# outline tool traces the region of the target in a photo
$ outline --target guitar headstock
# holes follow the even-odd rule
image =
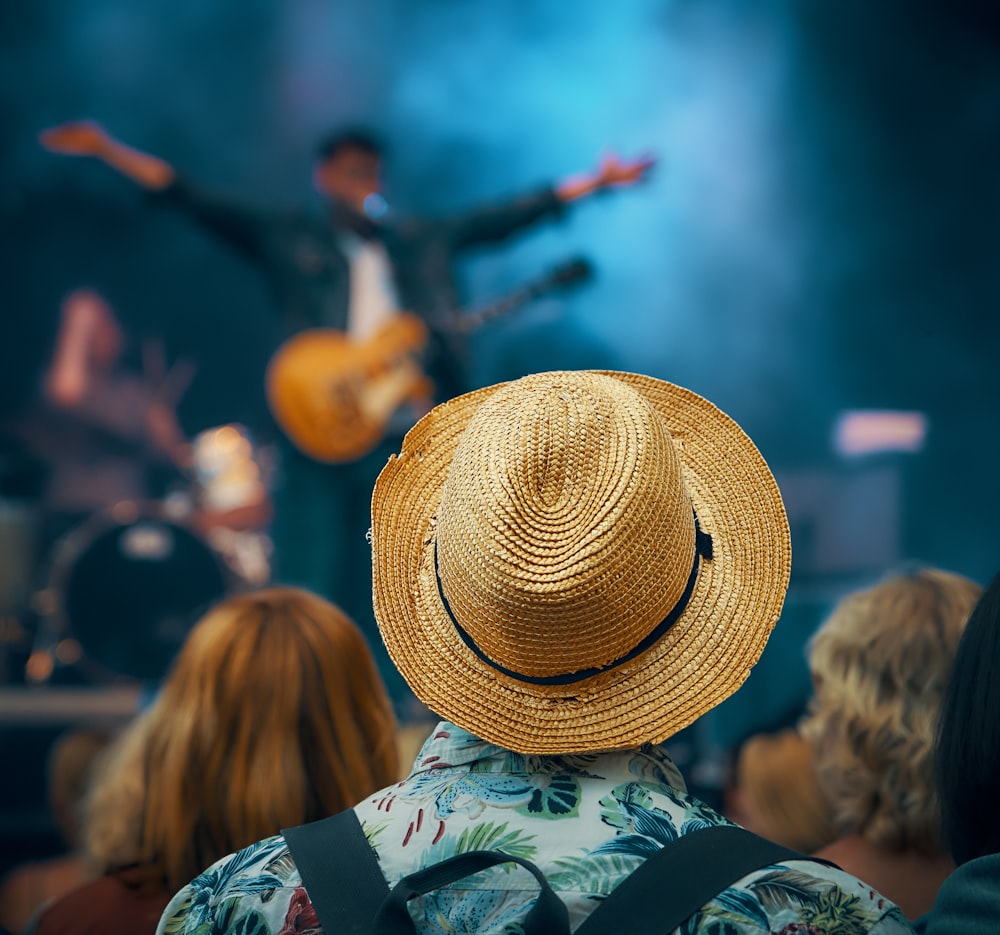
[[[572,285],[581,284],[592,279],[595,272],[594,265],[583,256],[573,258],[557,266],[538,282],[539,292],[543,292]]]

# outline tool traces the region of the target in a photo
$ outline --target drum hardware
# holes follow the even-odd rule
[[[36,510],[26,502],[0,498],[0,616],[19,613],[24,610],[30,595],[35,553],[38,547],[40,522]]]
[[[57,666],[67,667],[75,665],[83,659],[83,648],[77,640],[70,638],[65,638],[58,641],[54,646],[47,648],[37,646],[32,651],[25,664],[25,673],[26,681],[30,684],[45,684],[51,678]]]
[[[262,587],[269,583],[271,574],[271,557],[273,550],[273,542],[267,534],[250,530],[235,530],[220,526],[206,530],[205,539],[215,549],[232,572],[247,584],[253,587]]]
[[[192,520],[203,532],[206,539],[241,580],[254,587],[264,586],[270,580],[272,543],[264,528],[269,520],[270,506],[269,492],[273,476],[273,452],[256,447],[244,426],[234,423],[203,430],[195,437],[192,448],[193,497],[192,502]]]
[[[123,500],[78,522],[37,560],[33,545],[40,518],[32,510],[5,510],[6,501],[0,500],[0,556],[12,555],[0,573],[0,684],[9,680],[7,670],[16,669],[28,684],[41,685],[159,679],[199,615],[236,588],[264,586],[270,579],[271,540],[265,531],[270,509],[269,486],[274,467],[267,449],[257,449],[244,427],[234,424],[207,429],[195,437],[184,476],[162,499],[150,501]],[[17,627],[6,620],[19,611],[25,614]],[[8,665],[8,658],[16,642],[16,665]]]
[[[0,615],[0,686],[15,682],[19,677],[24,665],[23,660],[27,658],[31,648],[31,634],[22,615]]]
[[[31,642],[28,619],[30,612],[32,581],[39,546],[40,522],[37,511],[29,501],[0,497],[0,684],[6,684],[14,680],[30,650]]]
[[[159,504],[125,501],[94,515],[56,544],[45,587],[34,595],[34,606],[40,618],[34,645],[26,667],[26,679],[34,683],[47,684],[61,668],[76,667],[86,680],[104,682],[118,678],[153,680],[161,678],[196,620],[210,606],[234,588],[234,577],[215,550],[191,529],[164,516]]]
[[[5,644],[22,644],[28,636],[28,632],[21,619],[14,615],[0,616],[0,643]]]
[[[266,452],[256,447],[244,426],[234,423],[204,430],[196,436],[192,445],[192,472],[198,505],[215,513],[267,502],[271,470]]]

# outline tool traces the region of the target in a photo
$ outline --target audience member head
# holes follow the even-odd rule
[[[788,729],[772,734],[760,734],[750,737],[740,748],[735,767],[735,809],[731,817],[750,830],[768,839],[802,853],[812,854],[836,839],[837,834],[832,822],[830,805],[819,787],[811,747],[795,729]]]
[[[956,652],[952,675],[942,705],[935,756],[942,820],[942,838],[957,865],[985,855],[1000,853],[1000,749],[1000,578],[999,574],[990,584],[973,611]]]
[[[538,374],[461,396],[433,409],[407,435],[400,454],[384,467],[374,490],[372,535],[375,613],[390,655],[415,693],[429,708],[484,740],[521,753],[571,753],[635,747],[665,739],[737,690],[758,658],[781,610],[790,571],[789,529],[776,483],[756,447],[733,421],[695,393],[649,377],[626,373],[560,372]]]
[[[290,588],[275,588],[228,599],[211,610],[192,630],[154,705],[128,730],[112,757],[90,804],[87,839],[90,856],[103,869],[136,863],[149,868],[151,883],[177,889],[218,858],[288,827],[336,813],[398,778],[394,717],[372,656],[359,630],[339,609],[309,592]]]
[[[932,569],[898,576],[843,598],[812,640],[809,659],[815,690],[809,714],[800,727],[813,748],[820,785],[832,805],[835,824],[842,836],[858,834],[873,845],[892,851],[910,851],[929,856],[940,853],[939,824],[932,763],[932,742],[940,703],[948,681],[955,651],[968,616],[980,594],[980,587],[964,577]]]

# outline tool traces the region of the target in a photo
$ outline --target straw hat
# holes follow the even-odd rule
[[[376,617],[389,654],[416,695],[433,711],[487,741],[521,753],[589,752],[662,741],[732,694],[756,663],[779,615],[790,574],[790,539],[785,511],[774,478],[751,440],[730,418],[697,394],[663,381],[628,373],[583,371],[541,373],[460,396],[435,408],[415,425],[376,481],[372,504],[373,592]]]

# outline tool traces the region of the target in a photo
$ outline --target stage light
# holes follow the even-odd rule
[[[847,457],[853,457],[890,452],[917,453],[923,449],[930,421],[924,413],[916,411],[878,410],[852,410],[842,412],[835,421],[833,445],[838,454]]]

